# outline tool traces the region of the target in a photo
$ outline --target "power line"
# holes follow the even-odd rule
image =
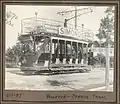
[[[75,30],[77,27],[77,17],[82,16],[80,15],[86,14],[92,12],[93,12],[92,8],[88,7],[88,8],[77,9],[77,7],[76,5],[74,10],[61,11],[63,12],[57,12],[57,14],[63,15],[70,12],[74,12],[76,14],[74,16],[69,18],[65,19],[64,23],[64,27],[67,27],[67,22],[72,19],[75,19]],[[84,12],[79,14],[78,13],[77,15],[78,11],[82,11]],[[84,10],[85,11],[83,11],[83,10]]]
[[[67,10],[68,11],[57,12],[57,14],[64,15],[65,13],[74,12],[76,11],[76,10]],[[77,11],[85,10],[92,9],[90,8],[83,8],[81,9],[76,9],[78,10]]]

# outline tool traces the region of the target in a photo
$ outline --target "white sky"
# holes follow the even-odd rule
[[[11,23],[15,25],[13,27],[7,24],[6,25],[6,50],[9,46],[10,47],[15,44],[16,44],[16,40],[17,40],[18,33],[22,32],[21,31],[20,24],[21,26],[21,20],[25,18],[34,17],[35,15],[36,10],[38,13],[38,17],[42,18],[46,18],[54,20],[64,21],[65,18],[69,18],[69,16],[73,16],[73,14],[69,14],[65,16],[58,15],[58,14],[56,13],[61,11],[74,9],[74,5],[73,7],[71,6],[25,6],[13,5],[15,6],[11,5],[7,5],[6,7],[6,11],[10,11],[16,14],[18,17],[17,19],[13,19]],[[84,23],[84,27],[90,29],[95,33],[98,31],[100,25],[100,21],[105,15],[104,11],[106,10],[107,6],[106,7],[104,6],[99,6],[95,7],[93,12],[91,13],[86,14],[82,15],[79,18],[78,16],[78,21],[77,23],[80,27],[82,23],[83,25]],[[89,6],[78,6],[80,7],[76,7],[79,8],[85,8]],[[73,23],[74,19],[68,22],[69,23]],[[79,11],[78,13],[80,13]]]

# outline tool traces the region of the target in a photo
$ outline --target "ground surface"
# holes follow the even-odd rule
[[[53,75],[48,75],[50,76],[44,75],[24,75],[19,69],[15,68],[6,68],[5,79],[5,89],[25,90],[75,90],[92,91],[105,91],[105,70],[103,69],[93,69],[91,72],[87,73],[77,73],[71,74]],[[108,91],[113,91],[113,84],[112,86],[113,80],[113,70],[110,70],[110,76],[109,78],[110,86]]]

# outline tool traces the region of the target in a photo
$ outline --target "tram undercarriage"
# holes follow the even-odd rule
[[[90,67],[89,67],[85,65],[80,65],[82,66],[78,65],[73,65],[75,64],[71,65],[63,65],[61,66],[57,65],[53,65],[51,68],[38,66],[34,67],[21,67],[21,71],[25,73],[23,74],[32,75],[52,75],[61,74],[65,74],[80,73],[87,73],[91,71]]]

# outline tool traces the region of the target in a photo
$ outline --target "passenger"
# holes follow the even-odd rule
[[[93,51],[92,53],[91,48],[88,53],[88,65],[93,65]]]
[[[76,59],[76,52],[74,46],[72,49],[72,63],[76,64],[75,63]]]
[[[85,52],[83,55],[83,63],[86,64],[87,62],[87,54]]]
[[[60,54],[59,59],[61,63],[63,63],[64,53],[64,44],[62,42],[60,45]]]
[[[54,53],[52,56],[52,63],[54,64],[56,61],[56,57]]]
[[[66,62],[68,65],[71,57],[71,45],[69,44],[67,44],[66,49]]]
[[[87,51],[85,46],[83,49],[83,64],[87,64]]]
[[[79,47],[78,54],[78,63],[81,63],[82,57],[82,49],[83,48]]]

